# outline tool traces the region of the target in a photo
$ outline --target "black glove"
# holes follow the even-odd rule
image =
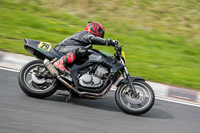
[[[113,41],[113,46],[118,47],[120,47],[119,42],[118,40],[113,40],[112,43]]]
[[[106,45],[111,46],[109,45],[114,46],[113,40],[112,40],[108,38],[106,40]]]

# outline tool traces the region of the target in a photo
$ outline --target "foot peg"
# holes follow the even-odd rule
[[[66,71],[63,72],[64,76],[66,76],[70,75],[70,72]]]
[[[71,99],[72,93],[71,92],[67,93],[65,93],[62,91],[63,92],[60,91],[56,93],[58,94],[56,95],[65,96],[66,98],[66,102],[67,102]]]

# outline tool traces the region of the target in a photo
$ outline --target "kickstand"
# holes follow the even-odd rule
[[[57,95],[65,96],[66,97],[65,101],[66,100],[67,103],[71,98],[72,94],[71,92],[67,93],[69,94],[63,93],[60,91],[56,93],[58,94]]]
[[[67,102],[71,99],[72,93],[70,93],[66,98],[66,102]]]

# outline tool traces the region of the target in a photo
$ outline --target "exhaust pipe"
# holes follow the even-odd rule
[[[59,75],[59,73],[55,68],[51,62],[52,61],[50,61],[47,59],[45,59],[44,62],[43,62],[46,67],[54,77],[60,76]]]
[[[67,87],[72,90],[79,94],[81,93],[78,91],[72,86],[64,80],[62,78],[59,74],[59,73],[53,65],[52,62],[55,62],[56,59],[55,59],[51,61],[50,61],[47,59],[45,59],[43,63],[44,63],[46,67],[54,77],[55,77],[62,83]]]

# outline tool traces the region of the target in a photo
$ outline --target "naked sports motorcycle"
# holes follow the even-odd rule
[[[52,95],[58,90],[65,90],[69,92],[68,99],[74,96],[75,97],[83,98],[98,99],[105,98],[111,87],[120,77],[122,74],[123,79],[117,83],[117,88],[115,94],[115,98],[116,102],[120,109],[126,113],[135,115],[139,115],[145,113],[151,109],[154,103],[155,98],[154,93],[151,87],[147,84],[143,78],[133,76],[133,77],[130,76],[125,64],[125,60],[123,56],[122,48],[116,39],[114,48],[116,51],[114,57],[108,53],[98,50],[92,49],[92,45],[85,46],[88,50],[88,56],[82,58],[77,60],[72,64],[68,64],[67,68],[70,72],[70,75],[62,74],[52,65],[55,61],[63,56],[54,49],[50,43],[42,42],[29,39],[24,39],[25,43],[25,49],[30,53],[38,58],[40,60],[35,60],[30,62],[23,67],[20,72],[18,77],[18,81],[21,88],[28,96],[39,98],[44,98]]]

